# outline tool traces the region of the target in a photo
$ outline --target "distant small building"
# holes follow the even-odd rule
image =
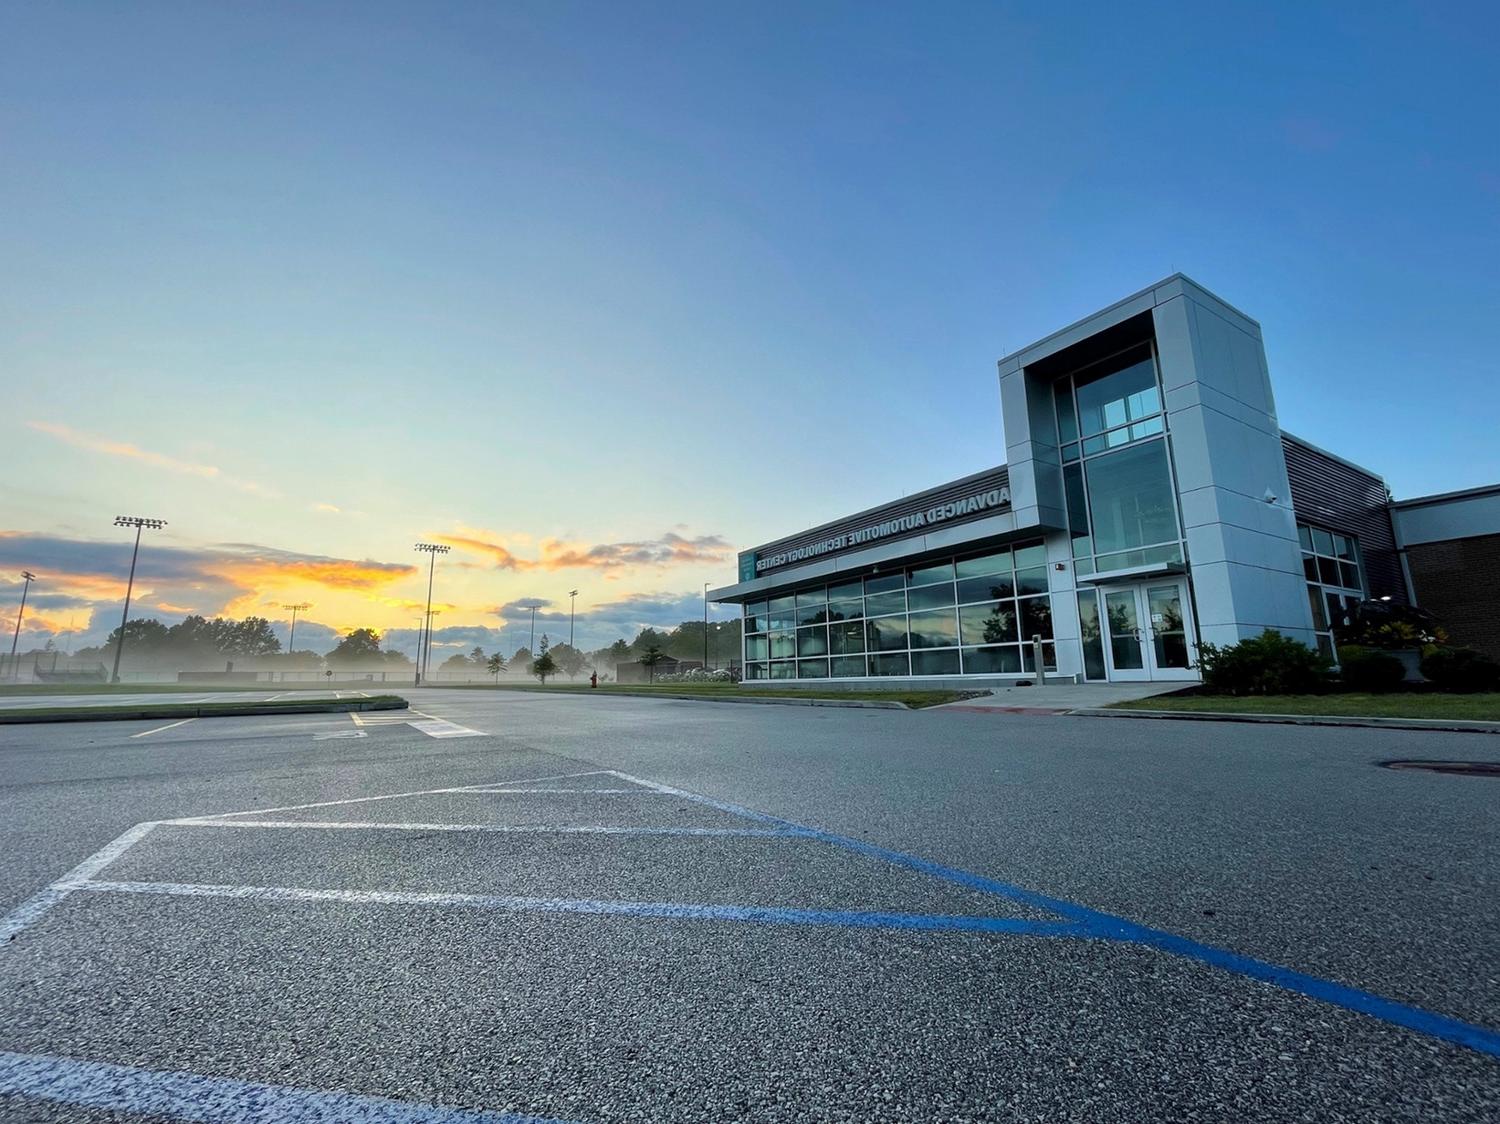
[[[616,681],[621,684],[647,683],[666,675],[675,674],[703,667],[702,661],[684,661],[663,655],[653,667],[649,667],[638,660],[616,664]]]

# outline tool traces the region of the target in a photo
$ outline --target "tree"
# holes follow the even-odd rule
[[[444,660],[438,671],[445,671],[460,672],[469,670],[472,666],[469,656],[462,653],[455,653]]]
[[[330,662],[351,663],[381,661],[383,654],[380,648],[380,638],[373,629],[362,628],[353,630],[340,640],[336,647],[327,654],[327,658]]]
[[[551,649],[551,655],[557,665],[570,679],[575,678],[587,662],[582,652],[571,645],[564,643],[560,643]]]
[[[539,677],[542,685],[545,686],[547,675],[553,674],[559,669],[549,650],[549,642],[545,633],[541,639],[538,653],[531,665],[531,673]]]
[[[497,652],[488,658],[485,667],[495,678],[496,685],[498,683],[498,675],[506,669],[506,659],[501,653]]]
[[[609,648],[607,654],[611,664],[615,664],[628,661],[631,654],[631,647],[624,639],[617,639]]]
[[[533,660],[533,656],[529,648],[523,646],[517,650],[508,662],[511,669],[528,673]]]
[[[168,646],[170,630],[159,621],[153,618],[144,618],[129,621],[125,628],[126,647],[134,656],[158,654]],[[104,647],[111,650],[120,643],[121,629],[117,626],[109,635]]]
[[[639,662],[648,667],[649,680],[654,683],[654,667],[666,657],[657,644],[653,643],[647,647],[645,652],[640,658]]]
[[[468,661],[474,668],[482,668],[486,667],[488,658],[483,651],[482,647],[476,646],[468,656]]]

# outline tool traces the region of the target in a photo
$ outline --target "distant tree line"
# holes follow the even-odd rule
[[[352,629],[324,654],[307,649],[286,653],[267,618],[252,616],[240,620],[192,615],[169,627],[153,617],[131,620],[126,627],[125,659],[128,663],[182,668],[222,666],[225,662],[243,661],[247,667],[310,668],[386,669],[413,664],[406,654],[382,648],[380,632],[370,628]],[[642,628],[633,640],[617,639],[612,644],[586,652],[566,643],[550,644],[545,634],[536,654],[524,645],[509,656],[477,646],[467,653],[454,653],[434,669],[440,676],[462,674],[523,677],[533,675],[544,654],[549,659],[546,675],[559,674],[572,679],[590,669],[612,677],[616,664],[660,656],[700,662],[704,655],[704,621],[692,619],[670,630]],[[709,623],[709,662],[722,667],[740,659],[740,620]],[[78,650],[74,657],[108,662],[121,635],[117,626],[102,645]]]

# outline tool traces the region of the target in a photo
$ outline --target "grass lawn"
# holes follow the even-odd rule
[[[689,696],[708,699],[732,697],[813,699],[847,701],[886,701],[899,702],[915,710],[978,696],[985,693],[955,690],[819,690],[815,688],[801,688],[781,691],[759,687],[751,688],[732,683],[688,683],[649,685],[602,684],[594,689],[585,682],[549,683],[544,689],[538,684],[503,683],[498,685],[483,684],[431,685],[448,689],[545,691],[563,693],[609,694],[656,697]]]
[[[404,697],[392,695],[375,695],[367,698],[353,699],[297,699],[226,701],[205,703],[177,702],[125,704],[73,705],[50,707],[15,707],[7,709],[0,702],[0,718],[12,718],[41,720],[60,715],[78,715],[90,720],[122,716],[146,715],[153,719],[183,715],[197,717],[211,717],[217,714],[241,714],[249,710],[259,714],[273,714],[307,706],[326,704],[333,713],[356,709],[403,709],[408,705]]]
[[[143,694],[174,693],[270,692],[350,690],[366,690],[390,685],[379,681],[373,682],[360,680],[322,683],[303,682],[293,683],[218,684],[211,682],[196,684],[173,683],[169,684],[136,683],[115,685],[99,683],[37,683],[13,685],[0,685],[0,700],[8,696]]]
[[[1242,697],[1202,695],[1165,695],[1114,704],[1117,709],[1217,712],[1228,713],[1500,721],[1500,693],[1458,694],[1415,693],[1367,694],[1346,694]]]

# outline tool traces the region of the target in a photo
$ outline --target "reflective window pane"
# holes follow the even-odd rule
[[[940,582],[952,582],[954,574],[954,568],[952,563],[946,563],[926,566],[909,570],[907,574],[907,585],[910,587],[927,585]]]
[[[834,623],[829,630],[829,650],[836,655],[861,653],[865,651],[865,627],[862,621]]]
[[[895,655],[876,655],[869,658],[869,674],[875,676],[904,676],[910,673],[907,653],[903,652]]]
[[[907,638],[906,616],[902,615],[871,619],[866,622],[868,650],[873,651],[884,651],[903,650],[908,647]]]
[[[1014,550],[1014,565],[1017,570],[1047,565],[1046,550],[1044,544],[1038,543],[1019,547]]]
[[[1048,581],[1047,570],[1043,567],[1022,570],[1017,570],[1016,575],[1016,588],[1018,596],[1031,595],[1048,592]]]
[[[857,619],[863,616],[863,599],[852,601],[840,601],[830,602],[828,609],[828,620],[833,621],[844,621]]]
[[[1319,554],[1329,556],[1334,555],[1333,541],[1331,533],[1322,529],[1314,528],[1312,534],[1315,551]]]
[[[797,631],[797,656],[825,656],[828,651],[828,629],[823,626],[816,626],[811,628],[802,628]]]
[[[924,651],[912,653],[912,675],[960,675],[960,658],[957,648],[943,651]]]
[[[772,659],[790,657],[795,655],[795,636],[791,630],[772,632],[769,637],[770,641],[770,655]]]
[[[745,637],[745,659],[750,660],[765,660],[768,656],[768,638],[763,635]]]
[[[1013,567],[1011,550],[1003,550],[979,557],[960,560],[956,563],[957,578],[962,579],[997,574],[1008,574]]]
[[[1034,636],[1039,635],[1044,639],[1053,638],[1052,611],[1049,597],[1036,597],[1019,600],[1021,635],[1023,642],[1030,642]]]
[[[864,588],[866,595],[903,589],[905,582],[903,573],[896,573],[877,577],[867,578],[864,583]]]
[[[1071,380],[1063,379],[1054,385],[1054,397],[1060,442],[1064,443],[1076,440],[1078,436],[1077,419],[1074,407]]]
[[[826,604],[814,605],[799,606],[796,610],[796,623],[800,625],[822,623],[826,623],[828,617]]]
[[[962,642],[966,644],[1015,642],[1018,638],[1015,602],[997,602],[968,606],[960,608],[960,625]]]
[[[1298,529],[1299,538],[1303,551],[1313,551],[1313,546],[1311,530],[1307,525],[1299,525]]]
[[[969,579],[958,583],[958,602],[963,603],[1013,597],[1015,593],[1015,584],[1013,575],[1007,572],[986,577]]]
[[[871,616],[906,611],[906,593],[903,589],[892,592],[869,595],[865,597],[865,610],[867,615]]]
[[[765,632],[767,625],[767,604],[765,600],[745,605],[744,630],[747,633]]]
[[[1005,646],[970,648],[962,648],[962,659],[963,673],[971,675],[978,674],[1020,674],[1021,664],[1019,649],[1015,644]]]
[[[797,664],[797,676],[804,679],[813,678],[827,678],[829,674],[828,659],[814,659],[810,660],[800,659]]]
[[[1083,435],[1095,434],[1160,412],[1161,406],[1154,362],[1149,355],[1136,352],[1124,361],[1130,365],[1111,371],[1104,365],[1075,379],[1079,425]]]
[[[828,596],[831,601],[862,598],[863,590],[863,583],[858,580],[851,582],[833,585],[828,588]]]
[[[745,666],[744,678],[751,680],[762,680],[768,678],[768,665],[762,662],[760,663],[750,663]]]
[[[953,608],[942,610],[910,613],[909,619],[910,647],[914,649],[956,646],[958,642],[957,618]]]
[[[908,591],[908,608],[914,612],[920,610],[954,605],[955,601],[955,589],[952,581],[941,584],[915,588]]]
[[[788,660],[770,663],[770,679],[788,679],[795,678],[795,661]]]
[[[1080,623],[1080,637],[1084,660],[1085,678],[1091,680],[1102,680],[1107,678],[1103,652],[1101,625],[1096,592],[1092,590],[1079,590],[1077,595]]]
[[[1178,539],[1177,522],[1164,441],[1153,440],[1098,457],[1087,464],[1087,488],[1095,550],[1101,554],[1131,549]]]
[[[866,675],[866,668],[864,656],[855,656],[853,657],[836,657],[831,660],[831,676],[836,677],[862,677]]]
[[[796,603],[799,609],[806,606],[827,604],[827,593],[825,587],[818,587],[814,589],[799,591],[796,595]]]

